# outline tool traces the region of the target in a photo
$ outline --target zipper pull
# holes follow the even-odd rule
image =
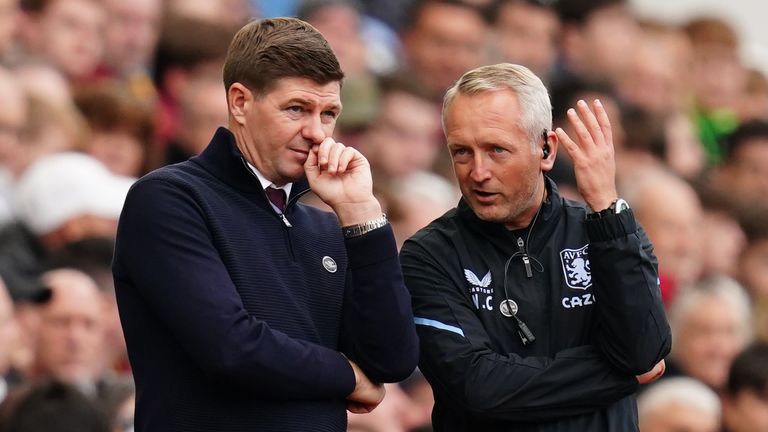
[[[285,226],[289,228],[293,226],[291,224],[283,213],[280,213],[279,215],[283,222]]]
[[[529,257],[526,252],[524,246],[524,242],[520,236],[517,240],[517,244],[519,249],[519,253],[522,254],[522,259],[525,266],[526,272],[526,276],[531,279],[533,275]]]

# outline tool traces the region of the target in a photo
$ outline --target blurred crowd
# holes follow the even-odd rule
[[[546,82],[553,100],[555,127],[568,128],[564,112],[579,99],[600,99],[609,112],[614,131],[619,194],[629,202],[653,242],[659,262],[661,288],[675,339],[665,379],[642,391],[638,399],[641,431],[768,431],[768,78],[739,56],[741,44],[732,23],[707,15],[678,24],[639,17],[625,0],[294,0],[0,0],[0,402],[0,431],[131,431],[134,394],[110,270],[116,223],[131,182],[156,167],[185,160],[204,149],[216,128],[228,124],[221,68],[232,35],[249,20],[273,14],[295,15],[313,24],[330,42],[346,75],[342,92],[343,109],[335,139],[359,149],[372,163],[376,189],[400,243],[457,203],[459,196],[441,131],[442,93],[465,71],[483,64],[510,62],[527,66]],[[385,402],[371,414],[350,416],[349,430],[379,432],[430,430],[431,390],[417,371],[408,381],[389,386]],[[568,156],[560,151],[552,176],[564,196],[580,200]]]

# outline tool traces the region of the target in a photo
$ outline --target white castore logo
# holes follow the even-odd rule
[[[493,299],[493,288],[489,288],[492,281],[490,269],[481,280],[470,270],[464,269],[465,278],[470,284],[470,292],[473,303],[477,309],[493,310],[492,297]]]
[[[588,244],[578,249],[565,249],[560,252],[562,267],[566,283],[570,288],[575,289],[585,290],[590,287],[592,283],[590,267],[590,263],[588,257]]]

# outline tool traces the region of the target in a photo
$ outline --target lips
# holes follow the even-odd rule
[[[489,204],[494,202],[498,194],[496,193],[478,190],[473,190],[473,194],[475,198],[479,203],[484,204]]]

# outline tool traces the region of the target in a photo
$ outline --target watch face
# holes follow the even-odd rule
[[[623,199],[618,199],[616,203],[615,210],[617,214],[622,212],[629,208],[629,206],[627,202]]]

